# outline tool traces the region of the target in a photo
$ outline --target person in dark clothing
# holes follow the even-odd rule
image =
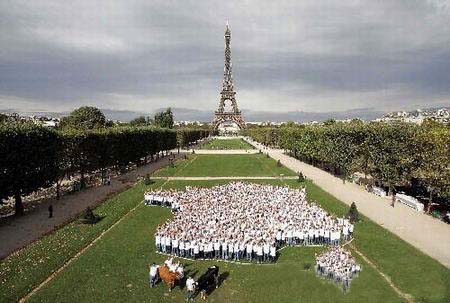
[[[51,204],[48,208],[49,216],[48,218],[52,218],[53,216],[53,207]]]

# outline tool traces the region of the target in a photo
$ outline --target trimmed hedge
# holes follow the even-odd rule
[[[425,123],[421,125],[399,122],[393,123],[353,121],[349,123],[342,123],[338,122],[312,126],[268,127],[249,128],[244,131],[246,135],[265,145],[281,147],[298,159],[342,176],[344,181],[352,172],[360,172],[372,175],[379,185],[386,186],[391,192],[397,187],[414,185],[416,189],[421,188],[421,193],[427,193],[431,200],[437,196],[443,203],[448,203],[450,196],[450,129],[444,125]]]
[[[58,132],[47,128],[29,123],[1,123],[0,129],[0,201],[14,195],[16,201],[16,214],[23,214],[23,207],[21,197],[40,189],[50,186],[70,175],[78,173],[81,177],[81,183],[83,187],[85,174],[111,169],[122,170],[132,163],[138,165],[162,151],[168,151],[180,146],[189,144],[209,135],[208,130],[194,129],[181,129],[177,130],[158,128],[146,126],[134,127],[115,127],[90,130],[77,130],[71,129]]]

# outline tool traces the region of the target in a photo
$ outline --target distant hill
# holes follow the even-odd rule
[[[385,112],[374,109],[357,109],[345,111],[325,112],[312,112],[296,111],[278,112],[258,111],[242,109],[242,113],[244,117],[245,121],[253,122],[258,121],[270,121],[274,122],[293,121],[297,122],[322,121],[329,119],[333,119],[340,120],[358,118],[365,120],[372,120],[383,116]],[[213,118],[214,110],[201,110],[176,107],[172,109],[176,121],[191,121],[210,122]],[[162,108],[151,112],[105,109],[101,109],[108,119],[117,120],[125,122],[129,121],[141,115],[153,117],[155,113],[164,109]],[[16,112],[21,115],[32,116],[49,116],[59,118],[68,114],[68,111],[60,112],[30,111],[32,112],[19,111],[12,109],[5,109],[0,112]]]
[[[276,112],[258,111],[242,109],[242,113],[245,121],[271,121],[275,122],[290,121],[300,122],[319,121],[324,121],[328,119],[335,119],[340,120],[358,118],[365,120],[372,120],[381,117],[386,112],[372,109],[358,109],[345,111],[325,112],[320,113],[316,112],[291,111],[285,112]],[[208,122],[212,120],[214,111],[188,109],[182,108],[172,108],[176,120],[181,121],[195,121]]]

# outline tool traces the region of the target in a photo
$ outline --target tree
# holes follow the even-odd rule
[[[352,224],[359,221],[359,213],[356,206],[355,202],[352,202],[352,203],[347,214],[347,216]]]
[[[73,111],[66,117],[62,118],[60,123],[60,127],[64,129],[65,128],[82,129],[84,130],[102,128],[106,127],[107,121],[104,115],[98,108],[94,107],[87,106],[83,106]]]
[[[149,117],[141,116],[138,117],[130,121],[129,124],[132,126],[141,126],[150,125],[151,123],[151,121]]]
[[[392,206],[394,206],[395,198],[395,186],[405,184],[410,181],[412,173],[418,166],[420,152],[415,140],[419,128],[415,125],[404,123],[400,123],[384,124],[377,123],[371,125],[368,132],[367,137],[369,149],[369,157],[372,169],[371,174],[377,179],[387,185],[392,196]]]
[[[173,128],[174,123],[174,119],[173,114],[170,107],[166,111],[162,111],[155,114],[154,119],[154,124],[159,127],[166,128]]]
[[[2,113],[0,113],[0,123],[7,122],[9,119],[10,118],[6,115]]]
[[[332,119],[329,119],[323,122],[324,127],[325,126],[329,126],[332,125],[336,123],[336,120]]]
[[[420,165],[417,170],[416,174],[422,184],[424,184],[429,194],[429,202],[427,208],[427,212],[430,212],[433,201],[433,197],[437,196],[443,198],[450,198],[450,130],[445,128],[438,124],[437,127],[430,129],[426,126],[427,129],[422,131],[419,135],[416,141],[422,146],[420,156]]]
[[[58,173],[57,160],[58,150],[60,147],[60,140],[58,134],[53,130],[30,123],[9,123],[0,125],[0,200],[13,196],[15,200],[15,211],[16,215],[22,215],[24,211],[22,197],[42,188],[50,186],[55,182]]]

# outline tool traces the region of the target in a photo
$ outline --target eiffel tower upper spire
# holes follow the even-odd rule
[[[231,59],[231,50],[230,45],[231,37],[231,33],[228,22],[227,23],[225,33],[224,38],[225,36],[225,59],[224,74],[223,87],[223,91],[233,92],[233,89],[232,66]]]

